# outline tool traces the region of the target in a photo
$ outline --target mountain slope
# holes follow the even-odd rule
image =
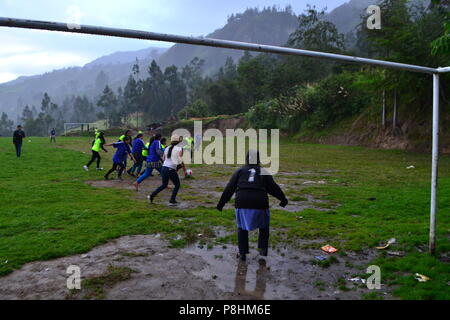
[[[15,121],[25,105],[35,105],[39,108],[44,92],[48,92],[54,102],[61,104],[65,96],[72,95],[85,95],[92,99],[96,97],[107,83],[114,89],[125,84],[137,56],[139,60],[141,73],[146,72],[148,64],[155,58],[162,68],[172,65],[180,67],[184,66],[197,56],[205,61],[204,73],[211,75],[216,72],[224,63],[227,57],[232,57],[236,62],[242,55],[243,51],[178,44],[169,49],[155,48],[149,48],[137,51],[125,52],[117,52],[97,59],[81,67],[66,68],[31,77],[21,77],[13,81],[0,85],[0,112],[4,111]],[[274,45],[285,45],[289,35],[298,27],[298,20],[289,7],[282,11],[274,8],[267,8],[262,10],[250,9],[240,14],[232,15],[225,26],[211,33],[206,37]],[[377,0],[353,0],[335,9],[327,15],[327,19],[335,23],[340,31],[344,33],[353,30],[360,21],[360,16],[364,14],[367,6]]]
[[[12,120],[16,120],[18,115],[20,115],[25,105],[34,105],[39,109],[41,101],[45,91],[49,94],[53,101],[59,104],[63,101],[64,97],[74,95],[85,95],[91,98],[99,94],[106,84],[112,83],[114,88],[116,88],[124,83],[131,72],[132,67],[135,62],[137,57],[142,70],[149,64],[151,60],[156,59],[168,49],[162,48],[155,48],[151,47],[143,50],[127,52],[120,52],[99,58],[89,63],[82,67],[75,67],[56,70],[40,75],[25,77],[19,77],[18,79],[0,85],[0,112],[6,112]]]
[[[283,11],[278,11],[273,8],[268,8],[261,11],[254,9],[249,9],[243,13],[231,16],[225,26],[206,36],[212,38],[265,44],[272,45],[283,45],[287,42],[289,35],[298,27],[298,21],[296,17],[289,8]],[[205,73],[210,75],[217,71],[224,63],[227,57],[231,57],[236,61],[243,55],[242,51],[227,49],[195,46],[182,44],[176,44],[158,59],[159,64],[164,67],[171,65],[183,66],[190,62],[193,58],[198,57],[205,60]]]

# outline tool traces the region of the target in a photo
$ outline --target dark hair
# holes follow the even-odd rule
[[[167,148],[169,148],[168,153],[168,158],[171,158],[172,154],[173,147],[177,145],[178,143],[179,145],[179,142],[174,141],[170,143],[172,144]]]
[[[161,143],[165,144],[164,143],[168,140],[165,138],[161,138],[160,142],[161,140]]]
[[[131,137],[127,136],[125,136],[123,140],[124,142],[129,140],[130,141],[131,141]]]
[[[157,135],[153,135],[150,139],[149,144],[150,142],[150,146],[155,140],[160,140],[158,139],[162,136],[159,134],[155,134]]]
[[[126,136],[127,136],[129,132],[131,134],[132,133],[131,130],[126,130],[124,134]]]
[[[136,136],[136,139],[139,138],[143,137],[143,135],[144,134],[140,133]]]

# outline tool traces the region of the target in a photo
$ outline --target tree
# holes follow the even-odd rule
[[[95,121],[96,117],[95,115],[95,111],[93,103],[89,101],[89,100],[86,96],[80,97],[82,96],[77,96],[75,99],[73,106],[73,115],[71,119],[72,122],[89,123]]]
[[[97,102],[97,106],[99,106],[103,111],[106,117],[106,120],[109,126],[116,126],[121,124],[121,120],[118,114],[117,109],[117,98],[113,91],[112,91],[108,85],[106,85],[101,96]]]
[[[135,112],[139,112],[139,103],[140,93],[138,90],[138,84],[134,77],[130,75],[124,89],[123,93],[123,97],[122,112],[126,119],[128,120],[130,114]]]
[[[14,122],[11,120],[9,120],[8,115],[4,112],[2,112],[0,119],[0,136],[8,136],[12,134]]]
[[[97,92],[99,92],[107,85],[109,81],[108,77],[104,71],[102,69],[98,74],[95,81],[95,85],[97,90]]]
[[[340,34],[336,26],[331,22],[324,19],[326,12],[323,10],[319,12],[315,8],[308,5],[308,9],[304,13],[299,16],[299,26],[297,30],[292,33],[288,41],[288,45],[292,47],[297,48],[326,52],[333,52],[338,53],[344,51],[344,36]]]
[[[450,2],[441,0],[433,0],[432,3],[435,6],[442,9],[447,18],[443,25],[444,30],[444,34],[436,39],[432,43],[432,55],[445,55],[449,56],[450,54]]]

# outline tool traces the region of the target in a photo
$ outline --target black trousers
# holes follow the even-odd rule
[[[249,248],[248,231],[240,228],[238,228],[238,241],[239,253],[242,254],[248,254],[249,252]],[[264,250],[268,249],[269,235],[269,227],[265,228],[260,228],[259,230],[258,243],[258,248]]]
[[[109,177],[110,174],[116,170],[119,169],[118,175],[119,179],[121,177],[123,172],[125,168],[124,163],[114,163],[112,168],[106,173],[105,177]]]
[[[91,150],[92,152],[92,156],[90,161],[88,162],[87,167],[89,167],[96,159],[97,161],[97,168],[100,168],[100,164],[101,158],[100,153],[93,150]]]

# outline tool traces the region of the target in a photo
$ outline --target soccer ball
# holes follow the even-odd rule
[[[189,177],[193,175],[193,171],[191,169],[187,169],[186,172],[186,176],[190,176]]]

